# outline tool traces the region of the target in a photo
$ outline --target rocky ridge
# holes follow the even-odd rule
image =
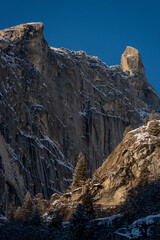
[[[73,167],[76,163],[79,152],[83,151],[87,161],[89,172],[91,173],[101,165],[104,159],[108,156],[121,140],[125,127],[130,124],[135,127],[154,109],[160,112],[160,100],[158,95],[148,82],[145,76],[144,69],[138,50],[128,47],[124,54],[121,66],[115,66],[109,67],[96,57],[86,55],[82,50],[77,52],[62,48],[58,48],[49,47],[43,35],[43,31],[44,27],[42,23],[32,23],[21,25],[0,31],[0,129],[2,144],[0,149],[1,163],[1,205],[4,210],[9,200],[20,201],[28,189],[33,195],[39,192],[43,192],[44,196],[48,197],[53,193],[57,191],[63,191],[71,182]]]
[[[115,149],[106,160],[102,165],[96,172],[96,175],[101,179],[102,189],[98,194],[96,202],[104,204],[115,205],[119,204],[124,201],[125,197],[130,189],[135,187],[140,184],[144,185],[158,180],[160,175],[160,120],[151,120],[145,127],[144,125],[138,128],[127,133],[123,140]],[[154,129],[155,127],[157,130],[156,135]]]
[[[146,186],[152,183],[156,183],[159,179],[160,173],[160,120],[154,120],[149,122],[146,126],[142,126],[134,130],[128,132],[122,141],[115,149],[105,161],[102,165],[94,174],[93,178],[88,180],[85,185],[76,189],[72,187],[64,193],[60,194],[53,194],[50,200],[50,209],[48,213],[53,212],[50,210],[57,209],[61,209],[64,215],[64,219],[67,220],[69,219],[79,203],[81,203],[87,188],[89,187],[91,195],[92,195],[95,209],[105,211],[109,214],[113,209],[115,209],[124,202],[130,190],[139,186],[140,184],[144,190]],[[157,129],[156,133],[153,129]]]

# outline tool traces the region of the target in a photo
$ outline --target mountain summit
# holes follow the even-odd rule
[[[122,53],[121,62],[121,66],[124,72],[125,71],[129,71],[130,74],[133,75],[137,72],[137,73],[141,74],[145,74],[145,70],[142,62],[141,56],[138,51],[138,50],[132,47],[127,46],[123,54]]]

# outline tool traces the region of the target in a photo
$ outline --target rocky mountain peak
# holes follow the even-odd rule
[[[27,24],[22,24],[17,26],[6,29],[0,31],[0,48],[7,53],[13,56],[13,55],[19,58],[24,58],[29,61],[36,67],[37,67],[41,72],[44,67],[44,63],[43,60],[48,51],[48,45],[43,36],[43,33],[44,27],[43,23],[25,23]]]
[[[5,42],[11,43],[14,44],[18,44],[19,42],[24,43],[28,42],[26,41],[31,41],[35,38],[37,38],[37,37],[41,39],[43,35],[43,32],[44,28],[43,23],[26,23],[28,24],[23,24],[13,27],[6,29],[0,31],[0,41],[4,43]],[[1,47],[3,47],[2,43],[1,42]]]
[[[140,55],[138,50],[132,47],[128,46],[127,46],[123,54],[122,53],[121,62],[121,67],[123,71],[130,71],[128,72],[132,75],[135,75],[135,72],[145,74],[145,70],[142,62],[141,55]]]

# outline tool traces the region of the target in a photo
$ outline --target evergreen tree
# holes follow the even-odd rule
[[[78,160],[75,170],[73,177],[72,185],[74,188],[82,186],[84,183],[85,185],[86,179],[87,181],[87,176],[86,163],[84,157],[82,153],[80,153],[78,157]]]
[[[154,121],[150,123],[148,131],[150,135],[158,136],[156,135],[160,134],[160,127],[158,121],[154,120]]]
[[[22,208],[19,206],[16,210],[14,214],[14,220],[17,221],[22,221],[23,219]]]
[[[156,112],[154,111],[156,110],[152,110],[149,120],[149,121],[153,121],[149,124],[149,130],[148,131],[150,135],[152,135],[157,136],[160,132],[160,128],[159,124],[157,120],[158,120],[158,116]]]
[[[86,191],[82,198],[82,204],[89,218],[89,219],[93,219],[95,217],[95,213],[93,203],[93,198],[90,192],[89,186],[87,186]]]
[[[39,210],[36,208],[33,214],[30,219],[30,222],[32,225],[39,226],[41,225],[41,216]]]
[[[97,172],[97,170],[96,170],[93,175],[92,180],[91,178],[92,184],[100,183],[100,181],[101,181]]]
[[[146,126],[148,122],[148,120],[146,116],[143,123],[145,127]]]
[[[16,209],[14,202],[11,202],[10,206],[9,204],[8,213],[8,221],[10,222],[14,221],[14,216]]]
[[[28,192],[24,199],[24,203],[23,203],[22,207],[23,221],[26,221],[32,216],[33,212],[33,203],[30,193]]]
[[[154,120],[158,120],[158,116],[156,112],[154,111],[156,110],[152,110],[149,120],[150,121]]]
[[[58,210],[54,212],[54,215],[49,225],[50,228],[56,228],[57,229],[61,227],[62,226],[62,222],[63,218],[61,213],[60,210]]]
[[[49,201],[43,198],[43,194],[41,193],[37,193],[39,194],[36,194],[35,198],[33,200],[33,208],[35,209],[37,208],[39,210],[40,214],[44,214],[44,213],[49,207]]]
[[[160,180],[156,181],[158,182],[153,182],[145,186],[141,184],[130,190],[129,191],[127,196],[121,206],[121,211],[124,215],[124,217],[123,221],[128,223],[126,224],[129,224],[133,222],[133,221],[139,218],[145,217],[152,214],[152,215],[157,214],[159,213],[160,205],[160,190],[159,192],[160,186]]]
[[[83,206],[80,204],[79,204],[76,210],[76,213],[73,214],[72,217],[69,222],[70,224],[70,235],[71,233],[70,239],[74,240],[85,239],[83,240],[87,239],[87,226],[89,222],[89,219],[85,211]]]
[[[125,137],[128,132],[133,130],[132,126],[130,125],[127,127],[126,128],[123,135]]]

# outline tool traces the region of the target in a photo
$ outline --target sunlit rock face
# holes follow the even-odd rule
[[[144,74],[145,74],[145,70],[142,62],[141,56],[138,51],[138,50],[132,47],[126,47],[126,48],[123,54],[122,53],[121,62],[121,66],[124,71],[130,71],[128,72],[132,75],[135,75],[135,73]]]
[[[146,126],[142,126],[138,128],[127,133],[123,140],[114,150],[97,171],[96,173],[103,187],[98,191],[95,197],[96,202],[100,204],[113,205],[117,205],[124,201],[130,189],[136,187],[140,184],[143,186],[152,182],[156,182],[160,177],[160,120],[156,120],[154,121],[150,121]]]
[[[122,66],[115,66],[109,67],[98,59],[98,57],[88,56],[82,51],[77,52],[62,48],[58,48],[49,47],[43,35],[43,23],[29,23],[0,31],[0,132],[4,147],[0,145],[2,189],[0,193],[4,200],[2,204],[4,209],[7,209],[4,205],[6,199],[21,201],[27,190],[34,194],[38,192],[43,192],[46,198],[56,191],[62,191],[70,184],[74,167],[76,163],[79,152],[83,151],[87,160],[88,170],[90,174],[101,165],[103,161],[117,145],[121,140],[125,127],[130,124],[135,127],[142,122],[144,117],[149,114],[152,109],[160,112],[160,101],[158,95],[145,78],[145,75],[138,71],[134,75],[126,71]],[[10,171],[7,171],[9,165],[13,169],[12,176],[16,181],[9,180]],[[4,149],[8,152],[8,158],[5,158]],[[129,69],[136,69],[133,66]],[[4,165],[7,160],[8,165]]]
[[[99,169],[96,170],[92,178],[87,181],[83,186],[77,188],[71,187],[65,193],[61,194],[53,194],[50,201],[50,210],[57,209],[61,209],[64,213],[65,220],[68,221],[72,215],[76,208],[79,203],[81,203],[88,187],[92,195],[95,209],[106,209],[104,208],[112,209],[115,207],[120,205],[126,198],[131,189],[141,187],[138,189],[146,189],[147,186],[153,187],[151,183],[156,183],[160,178],[160,120],[153,120],[138,128],[128,132],[124,137],[120,144],[115,148]],[[47,210],[48,214],[50,212]],[[152,188],[149,189],[152,191]]]

